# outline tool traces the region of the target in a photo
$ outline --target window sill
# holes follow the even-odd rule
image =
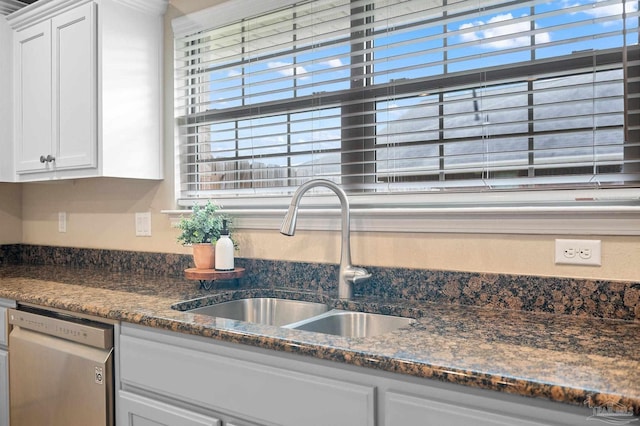
[[[407,193],[369,195],[365,194],[349,195],[351,210],[351,230],[358,232],[376,232],[500,234],[583,235],[614,235],[625,236],[640,235],[640,187],[626,189],[566,190],[531,192],[500,192],[455,194]],[[292,197],[240,198],[216,199],[222,211],[234,217],[234,228],[239,229],[279,230]],[[340,230],[340,216],[337,199],[334,195],[325,193],[308,193],[301,200],[297,230]],[[166,211],[174,225],[187,210]],[[183,203],[188,206],[194,201]]]
[[[537,206],[525,207],[472,207],[412,208],[351,208],[351,230],[357,232],[457,233],[584,235],[618,235],[623,236],[640,235],[640,206],[567,206],[559,207]],[[286,213],[286,209],[220,209],[235,218],[233,227],[240,229],[278,230]],[[299,211],[297,230],[340,230],[340,210],[336,208],[306,208],[302,206]],[[172,224],[176,224],[185,211],[181,210],[163,211],[169,216]]]

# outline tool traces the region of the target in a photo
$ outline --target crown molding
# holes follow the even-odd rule
[[[90,1],[91,0],[39,0],[38,2],[27,6],[7,16],[7,21],[13,30],[18,30],[24,27],[38,22],[49,17],[54,14],[67,10]]]
[[[17,11],[27,6],[28,4],[21,1],[15,0],[0,0],[0,15],[7,15]]]
[[[53,15],[76,7],[80,5],[94,1],[98,5],[107,1],[125,6],[131,9],[148,14],[159,15],[163,15],[167,9],[169,0],[39,0],[37,2],[17,10],[6,17],[7,21],[12,28],[18,30],[26,26],[36,23]]]
[[[115,3],[119,3],[126,6],[130,8],[147,14],[160,15],[164,15],[169,4],[169,0],[111,0]]]

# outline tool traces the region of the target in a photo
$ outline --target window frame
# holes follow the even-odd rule
[[[348,195],[353,210],[353,231],[394,232],[498,233],[513,234],[640,235],[640,188],[618,189],[587,189],[551,190],[480,193],[448,193],[444,194],[414,193]],[[236,226],[241,229],[277,229],[290,200],[290,196],[263,196],[241,197],[231,195],[214,199],[224,211],[237,217]],[[174,19],[172,25],[175,36],[191,33],[211,27],[211,22],[223,22],[241,18],[243,10],[252,10],[255,15],[292,4],[297,0],[268,0],[256,3],[252,0],[228,0],[218,5]],[[339,212],[336,208],[337,202],[332,196],[308,194],[302,202],[300,229],[322,230],[339,229]],[[180,164],[175,164],[176,176],[175,189],[176,207],[189,207],[200,200],[180,200]],[[168,210],[174,220],[182,210]],[[174,159],[179,162],[177,141]],[[567,221],[567,214],[573,219]]]

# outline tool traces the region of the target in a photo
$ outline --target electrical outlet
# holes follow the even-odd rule
[[[555,264],[562,264],[587,265],[594,266],[601,266],[601,240],[579,240],[557,239],[555,241]]]
[[[66,233],[67,225],[67,221],[66,212],[59,212],[58,215],[58,229],[59,233]]]
[[[136,236],[151,236],[151,212],[142,212],[140,213],[135,213],[135,222]]]

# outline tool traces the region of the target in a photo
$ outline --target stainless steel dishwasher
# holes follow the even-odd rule
[[[9,309],[9,322],[13,327],[9,336],[10,425],[15,426],[114,426],[113,343],[113,326],[75,317],[59,312],[53,312],[22,306],[17,309]]]

